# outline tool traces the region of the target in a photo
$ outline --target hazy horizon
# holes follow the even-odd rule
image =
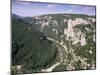
[[[96,12],[95,14],[96,9],[95,6],[84,5],[80,5],[66,4],[60,4],[48,3],[34,2],[25,2],[17,1],[13,1],[12,4],[12,13],[20,16],[35,16],[49,14],[64,14],[62,13],[67,14],[81,14],[95,16]]]

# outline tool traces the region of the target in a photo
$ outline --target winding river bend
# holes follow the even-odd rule
[[[57,66],[58,66],[63,62],[64,62],[65,59],[66,61],[66,55],[67,57],[66,53],[67,55],[66,49],[61,43],[51,38],[46,38],[56,44],[57,48],[58,48],[59,52],[60,61],[55,63],[55,64],[50,67],[46,69],[43,69],[40,71],[45,72],[49,72],[53,71],[53,69]]]

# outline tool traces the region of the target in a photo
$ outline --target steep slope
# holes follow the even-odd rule
[[[56,44],[62,51],[64,50],[67,52],[64,52],[63,56],[62,56],[63,61],[60,65],[55,68],[54,71],[63,71],[70,70],[91,69],[95,69],[96,65],[96,21],[95,16],[91,16],[79,14],[51,14],[47,15],[44,15],[32,17],[25,17],[21,19],[23,20],[31,24],[32,24],[32,26],[44,33],[49,39],[50,41],[50,39],[55,42],[56,40]]]
[[[18,16],[13,15],[12,18],[12,72],[13,74],[18,73],[27,73],[40,72],[38,71],[44,68],[46,68],[52,65],[55,60],[57,56],[58,51],[56,46],[51,42],[53,41],[50,41],[46,38],[44,34],[38,30],[32,27],[30,24],[26,23],[17,17]]]

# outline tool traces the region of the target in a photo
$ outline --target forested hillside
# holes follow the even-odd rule
[[[44,72],[50,72],[67,71],[72,70],[70,71],[77,70],[92,70],[96,68],[96,20],[95,16],[91,16],[80,14],[50,14],[38,16],[30,17],[21,17],[13,14],[12,17],[12,69],[13,73],[25,73]]]
[[[57,67],[51,71],[59,71],[74,70],[78,70],[95,69],[96,65],[96,20],[95,16],[91,16],[82,14],[46,14],[48,15],[43,15],[32,17],[23,17],[22,20],[31,24],[32,24],[32,26],[44,33],[46,36],[47,37],[54,42],[56,42],[56,44],[58,47],[60,51],[60,54],[62,54],[61,59],[64,61],[60,62],[60,64],[59,66],[55,66]],[[47,71],[48,73],[48,70],[44,70]]]
[[[12,72],[13,74],[20,73],[30,73],[37,72],[43,68],[46,68],[52,65],[55,60],[57,56],[58,51],[56,46],[51,42],[53,41],[50,41],[46,38],[44,34],[38,30],[32,27],[32,25],[31,25],[27,23],[26,23],[20,19],[19,18],[18,16],[13,14],[12,17]]]

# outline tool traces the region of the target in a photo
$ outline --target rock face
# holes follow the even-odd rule
[[[22,19],[27,22],[31,24],[32,24],[32,26],[36,28],[42,32],[43,32],[45,36],[52,39],[56,41],[56,43],[59,43],[62,47],[60,50],[64,49],[65,51],[65,53],[63,54],[65,58],[64,58],[62,63],[61,61],[61,64],[54,69],[54,71],[71,70],[88,69],[94,69],[96,68],[91,68],[96,66],[95,62],[96,64],[96,43],[95,39],[96,27],[96,21],[95,16],[79,15],[81,16],[74,14],[51,14],[53,15],[48,14],[50,15],[45,15],[33,17],[27,18],[28,17],[22,18]],[[65,67],[62,69],[57,69],[59,68],[63,67],[61,66]],[[95,66],[92,66],[93,65]]]

